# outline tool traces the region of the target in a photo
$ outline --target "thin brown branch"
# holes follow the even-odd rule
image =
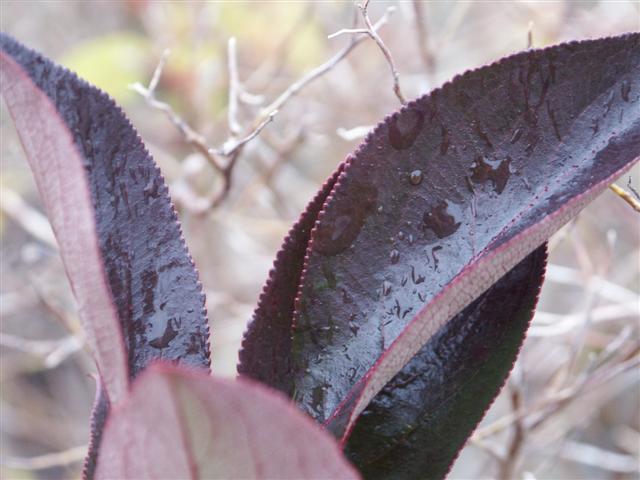
[[[149,106],[163,112],[167,117],[181,133],[187,143],[191,145],[195,150],[202,154],[213,167],[220,172],[224,171],[221,160],[211,153],[205,138],[191,127],[181,116],[176,113],[170,105],[157,99],[155,95],[156,89],[169,54],[169,50],[165,50],[162,55],[149,84],[147,87],[139,83],[134,83],[130,87],[144,98]]]
[[[331,70],[341,61],[357,46],[367,38],[366,36],[352,36],[349,43],[324,63],[313,69],[291,85],[267,107],[263,108],[260,117],[265,118],[269,116],[274,110],[281,110],[284,104],[286,103],[302,89]],[[390,6],[385,13],[371,28],[372,32],[377,32],[380,28],[388,22],[389,17],[395,9]]]
[[[508,450],[503,460],[500,465],[500,470],[498,478],[508,480],[512,478],[516,478],[515,474],[517,465],[524,442],[525,436],[525,428],[519,415],[522,405],[522,396],[520,390],[517,386],[511,385],[510,397],[512,410],[515,419],[513,423],[514,431],[509,446]]]
[[[533,47],[533,33],[534,25],[533,21],[528,22],[527,39],[527,50],[532,49]]]
[[[475,441],[481,441],[503,431],[518,421],[527,422],[527,429],[532,430],[538,427],[555,413],[583,394],[608,382],[626,372],[637,368],[640,364],[640,358],[637,354],[627,355],[624,360],[608,368],[600,368],[592,373],[581,378],[573,385],[553,393],[539,402],[526,409],[522,409],[518,412],[512,412],[477,430],[471,438]]]
[[[399,75],[390,51],[381,38],[372,24],[367,11],[369,2],[369,0],[365,0],[359,7],[366,25],[368,35],[374,40],[381,50],[386,59],[393,77],[394,83],[393,90],[402,105],[406,104],[405,98],[401,91],[399,81]]]
[[[640,201],[639,201],[627,191],[615,184],[608,186],[612,191],[633,208],[636,212],[640,213]]]
[[[130,87],[144,97],[148,105],[163,112],[181,133],[187,143],[204,156],[222,178],[222,187],[207,197],[207,200],[196,208],[186,205],[193,213],[200,214],[219,205],[227,196],[230,191],[233,170],[245,145],[257,136],[274,118],[286,103],[303,88],[332,69],[367,37],[363,36],[359,38],[351,37],[349,44],[325,62],[312,70],[291,85],[270,104],[258,113],[245,134],[241,135],[243,129],[238,122],[238,102],[245,90],[239,79],[238,71],[235,39],[230,39],[228,46],[229,94],[228,120],[230,135],[221,147],[213,148],[208,146],[205,138],[194,129],[172,109],[170,105],[157,99],[155,92],[168,56],[168,50],[163,54],[147,88],[138,82]],[[385,24],[393,10],[391,6],[375,25],[369,25],[366,31],[369,37]]]
[[[214,150],[215,153],[221,155],[228,157],[232,156],[236,151],[257,136],[273,119],[278,112],[277,109],[269,114],[270,115],[254,128],[255,129],[242,138],[237,140],[233,138],[229,138],[221,148]]]

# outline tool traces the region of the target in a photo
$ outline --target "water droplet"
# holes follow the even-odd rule
[[[377,210],[378,213],[382,213],[383,211],[383,206],[379,206]]]
[[[387,296],[391,291],[392,284],[389,281],[385,280],[382,285],[382,292],[383,296]]]
[[[149,345],[155,348],[159,349],[166,348],[169,344],[178,334],[178,330],[181,326],[181,322],[177,319],[171,318],[167,323],[164,333],[161,336],[154,339],[149,342]]]
[[[355,337],[356,337],[359,330],[359,327],[355,321],[356,317],[356,314],[351,314],[348,325],[349,325],[349,328]]]
[[[441,126],[441,131],[442,139],[440,147],[440,154],[444,156],[447,152],[449,148],[450,142],[450,138],[449,133],[444,126]]]
[[[412,171],[409,177],[410,183],[415,186],[419,185],[422,182],[423,178],[423,174],[421,170],[416,170]]]
[[[478,125],[476,125],[476,131],[478,135],[485,143],[489,149],[493,149],[493,144],[489,138],[488,134]]]
[[[413,265],[411,268],[411,276],[412,280],[415,285],[423,283],[425,281],[425,277],[423,275],[417,274],[416,273],[415,268]]]
[[[404,240],[405,236],[404,232],[400,231],[397,236],[400,241]]]
[[[511,159],[510,157],[500,162],[500,164],[495,168],[485,160],[484,156],[478,155],[471,167],[472,174],[470,179],[477,184],[484,183],[488,181],[491,181],[496,192],[500,194],[504,189],[510,175],[510,168]]]
[[[517,142],[520,138],[523,132],[522,128],[519,128],[515,130],[511,138],[510,143],[513,144]]]
[[[409,148],[414,142],[423,126],[424,120],[424,114],[416,108],[408,108],[391,118],[389,122],[388,133],[389,141],[394,149],[399,150],[403,150]]]
[[[624,80],[621,85],[621,96],[624,102],[629,102],[630,98],[631,85],[629,81],[628,80]]]
[[[432,248],[432,257],[434,261],[434,269],[437,270],[438,268],[439,260],[437,256],[436,257],[436,252],[442,249],[444,247],[440,246],[436,246]]]
[[[423,220],[425,227],[431,230],[440,238],[444,238],[451,235],[457,231],[460,226],[460,222],[456,222],[456,218],[447,212],[448,205],[446,201],[441,201],[428,211],[424,213]]]
[[[334,255],[343,251],[350,247],[359,234],[368,215],[374,211],[377,198],[377,189],[371,185],[355,180],[349,186],[352,201],[336,202],[334,208],[327,210],[320,223],[317,227],[316,239],[313,243],[314,250],[327,255]]]
[[[398,250],[394,249],[390,252],[390,260],[392,264],[394,264],[398,263],[400,256],[400,254]]]

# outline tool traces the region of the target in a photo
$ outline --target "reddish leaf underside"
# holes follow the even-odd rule
[[[489,66],[468,72],[390,116],[375,129],[345,165],[320,214],[307,248],[295,312],[286,305],[276,314],[294,324],[291,357],[295,379],[286,389],[304,410],[345,440],[357,417],[386,383],[428,342],[444,341],[452,330],[451,319],[532,252],[636,161],[640,152],[640,36],[636,33],[605,39],[571,43],[515,55]],[[504,379],[497,374],[486,390],[492,393],[483,400],[488,404]],[[245,338],[261,323],[271,319],[256,316]],[[460,354],[465,345],[448,352],[443,361]],[[245,341],[244,356],[250,359],[253,347]],[[242,362],[240,372],[255,375]],[[518,346],[505,367],[508,371]],[[274,301],[263,296],[262,304]],[[282,293],[272,289],[270,295]]]
[[[177,479],[224,478],[298,479],[305,478],[356,479],[358,475],[344,458],[333,438],[296,409],[285,397],[258,384],[244,380],[224,380],[181,368],[162,364],[149,367],[135,382],[130,396],[123,404],[114,408],[106,426],[96,472],[97,479],[132,478],[173,478]]]

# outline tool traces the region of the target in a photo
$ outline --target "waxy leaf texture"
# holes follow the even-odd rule
[[[503,384],[510,371],[532,318],[542,282],[546,259],[546,244],[528,256],[436,333],[372,401],[358,419],[345,447],[346,454],[368,479],[392,479],[441,478],[445,476],[458,452],[478,423]]]
[[[435,407],[434,416],[450,408],[457,411],[471,392],[478,397],[467,422],[459,422],[458,429],[439,451],[429,451],[439,476],[444,474],[459,448],[502,385],[525,334],[542,277],[539,246],[638,160],[640,153],[640,35],[636,33],[610,38],[569,43],[521,53],[465,74],[409,104],[379,124],[345,163],[317,218],[306,247],[295,306],[282,305],[277,314],[281,326],[288,317],[292,347],[288,359],[291,382],[273,385],[292,396],[298,405],[346,443],[358,417],[374,399],[369,419],[378,414],[393,390],[394,378],[425,347],[427,357],[439,351],[443,358],[429,363],[418,388],[455,388],[456,359],[463,357],[467,342],[450,342],[465,321],[480,325],[491,318],[495,305],[484,306],[490,291],[476,305],[471,303],[511,271],[497,290],[516,292],[513,267],[529,263],[534,281],[516,296],[511,319],[499,318],[493,328],[506,322],[510,333],[501,340],[491,328],[485,331],[487,367],[475,373],[479,377],[447,405],[417,404],[416,409]],[[252,332],[271,320],[258,314],[264,304],[272,304],[281,291],[267,289],[245,337],[240,373],[260,379],[260,373],[246,366],[253,353]],[[428,411],[415,412],[409,430],[434,435],[448,425],[445,418],[425,421]],[[346,445],[352,458],[369,473],[378,466],[362,441]],[[403,437],[381,432],[387,424],[366,426],[366,414],[362,420],[373,450],[375,443],[388,453],[387,437]],[[303,246],[284,243],[282,256],[295,249],[298,265]],[[280,275],[278,261],[269,281],[273,284]],[[385,471],[399,473],[400,462]],[[449,373],[454,375],[452,386],[446,384]],[[260,357],[271,358],[262,349]]]
[[[52,223],[90,342],[111,401],[119,401],[128,382],[154,359],[176,360],[189,365],[209,368],[208,324],[201,285],[186,247],[163,177],[134,129],[119,107],[104,93],[6,35],[0,36],[2,71],[2,92],[12,115]]]

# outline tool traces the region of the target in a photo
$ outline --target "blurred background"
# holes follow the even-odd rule
[[[166,176],[205,288],[212,327],[213,371],[219,375],[234,376],[240,339],[284,234],[323,181],[379,120],[399,107],[390,70],[378,46],[371,39],[349,35],[327,36],[352,25],[357,11],[354,2],[288,2],[18,1],[1,0],[0,23],[2,30],[73,70],[112,95],[126,111]],[[640,216],[609,190],[552,239],[550,263],[538,311],[512,377],[457,461],[449,478],[640,479]],[[1,160],[0,411],[1,479],[78,478],[88,437],[88,422],[94,391],[94,365],[84,343],[74,304],[54,240],[7,109],[0,108]],[[425,94],[456,74],[526,48],[531,40],[534,47],[637,30],[640,26],[640,4],[631,1],[421,2],[371,2],[368,12],[374,24],[382,19],[379,33],[394,58],[404,95],[409,99]],[[221,160],[234,162],[228,195],[221,197],[225,179],[166,116],[129,85],[148,85],[165,49],[170,49],[154,94],[197,132],[199,143],[227,151],[262,124],[274,105],[279,111],[254,139]],[[640,190],[638,167],[618,182],[625,190]],[[286,96],[301,78],[302,88],[294,95]],[[236,39],[234,56],[227,46],[231,37]],[[324,65],[311,82],[309,72]],[[230,83],[237,102],[230,103]]]

